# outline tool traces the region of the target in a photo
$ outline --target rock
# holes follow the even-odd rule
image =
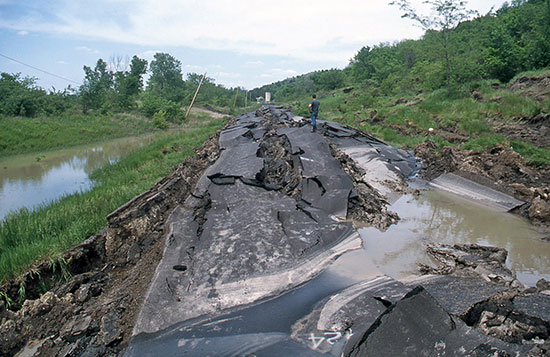
[[[395,103],[395,105],[404,104],[409,102],[404,98],[399,98]]]
[[[481,92],[477,91],[475,91],[472,93],[472,97],[477,101],[482,101],[484,98]]]
[[[529,218],[535,219],[546,222],[550,221],[550,203],[542,198],[540,197],[535,197],[531,203],[529,210]]]
[[[513,302],[516,310],[536,319],[543,321],[550,322],[550,297],[545,295],[539,294],[533,294],[528,296],[519,296],[515,298]],[[548,331],[545,335],[548,336]]]
[[[104,346],[108,346],[121,339],[122,337],[121,335],[122,333],[119,327],[119,319],[118,315],[114,312],[110,312],[105,315],[101,318],[100,335],[101,340]]]
[[[90,295],[90,285],[86,284],[84,285],[83,285],[76,291],[75,295],[76,299],[79,303],[83,303],[87,301],[89,299]]]
[[[372,110],[369,114],[370,119],[373,120],[377,117],[378,113],[377,110]]]
[[[86,333],[90,327],[92,320],[91,316],[88,315],[83,317],[81,316],[76,316],[72,319],[66,322],[60,331],[60,335],[66,340],[70,342],[73,342]]]
[[[344,355],[349,356],[435,356],[456,355],[479,356],[506,356],[510,354],[520,354],[525,351],[524,347],[505,343],[483,335],[467,326],[461,320],[454,318],[439,305],[436,300],[421,287],[417,287],[410,292],[401,300],[391,306],[365,331],[354,332],[354,334],[345,348]],[[495,324],[499,323],[501,318],[489,313],[485,316]]]
[[[537,280],[536,287],[539,291],[550,290],[550,282],[544,279]]]

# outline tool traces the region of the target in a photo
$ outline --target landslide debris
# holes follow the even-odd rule
[[[0,355],[14,355],[19,352],[66,356],[120,355],[128,345],[140,307],[150,285],[156,266],[162,257],[166,234],[166,220],[175,207],[182,204],[195,192],[198,180],[217,160],[225,150],[228,143],[240,137],[228,135],[223,141],[219,133],[194,152],[195,156],[175,168],[173,173],[160,181],[151,189],[128,202],[107,217],[109,225],[100,232],[65,253],[63,263],[54,264],[43,262],[36,265],[24,279],[5,282],[0,289],[4,294],[4,301],[0,302]],[[210,176],[210,180],[218,185],[232,184],[238,180],[247,185],[261,187],[268,191],[279,191],[298,202],[306,199],[313,205],[330,204],[330,200],[318,200],[315,184],[332,185],[331,180],[321,179],[317,184],[313,180],[304,186],[304,173],[311,169],[310,165],[298,162],[295,155],[299,153],[300,138],[286,131],[306,124],[294,120],[292,113],[278,108],[262,109],[258,112],[265,128],[250,131],[245,135],[252,135],[260,141],[253,153],[253,161],[260,161],[258,174],[250,177],[231,176],[232,167],[227,168],[229,174]],[[396,214],[386,211],[386,202],[362,177],[361,170],[337,150],[335,162],[349,175],[350,190],[344,201],[349,207],[344,218],[358,219],[383,229],[397,220]],[[209,196],[197,196],[192,216],[197,228],[196,233],[201,236],[213,203]],[[173,270],[180,273],[191,274],[193,266],[182,263],[172,266]],[[296,218],[280,216],[283,224],[295,224]],[[304,209],[302,215],[316,217],[315,209]],[[309,253],[307,249],[317,249],[314,241],[311,248],[305,247],[301,254]],[[26,300],[16,304],[24,289]],[[192,249],[188,251],[191,258],[196,252]],[[14,302],[6,307],[6,301]]]
[[[505,342],[529,347],[529,356],[550,356],[550,283],[543,279],[539,280],[536,287],[528,288],[515,279],[515,274],[506,267],[507,251],[502,248],[482,246],[473,244],[462,244],[448,245],[428,245],[427,252],[439,263],[437,267],[420,264],[420,271],[425,274],[443,275],[478,282],[482,284],[474,290],[492,289],[493,291],[485,298],[474,303],[465,311],[456,311],[457,315],[468,325],[489,336],[496,338]],[[445,294],[439,289],[436,294]]]

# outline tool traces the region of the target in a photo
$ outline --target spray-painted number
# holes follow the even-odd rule
[[[351,336],[351,332],[346,332],[345,336],[344,334],[343,336],[341,332],[325,332],[323,337],[321,337],[315,336],[312,332],[310,335],[309,339],[312,343],[312,348],[315,350],[320,347],[323,342],[325,342],[331,345],[333,345],[339,340],[343,337],[346,337],[348,340]]]

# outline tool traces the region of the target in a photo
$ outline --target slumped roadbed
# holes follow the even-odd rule
[[[548,350],[550,285],[543,281],[534,288],[523,287],[506,267],[506,250],[472,245],[432,245],[427,248],[437,265],[421,267],[419,274],[400,282],[373,269],[368,280],[334,279],[326,270],[347,252],[363,247],[355,224],[385,229],[400,219],[385,207],[398,196],[411,191],[405,181],[419,169],[413,153],[391,147],[367,134],[331,122],[319,121],[316,133],[305,120],[280,107],[264,106],[259,111],[238,116],[213,140],[197,152],[198,159],[182,164],[172,175],[109,216],[109,227],[69,253],[84,269],[70,281],[14,312],[0,309],[2,353],[11,354],[21,350],[31,356],[36,352],[70,356],[122,355],[129,356],[211,355],[300,356],[342,355],[348,356],[445,355],[484,356],[544,355]],[[43,323],[36,331],[24,326]],[[45,320],[56,315],[57,325]]]

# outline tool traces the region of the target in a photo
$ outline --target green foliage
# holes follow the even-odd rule
[[[148,189],[160,179],[171,172],[174,165],[181,163],[185,158],[193,155],[193,148],[198,146],[224,125],[224,119],[203,119],[189,123],[187,128],[178,133],[163,137],[125,157],[118,162],[93,173],[92,178],[96,183],[93,189],[87,192],[67,196],[52,204],[34,211],[22,210],[18,213],[9,215],[0,225],[0,282],[29,268],[35,261],[59,256],[64,251],[96,233],[107,224],[105,216],[132,198]],[[24,285],[21,294],[25,295]]]
[[[90,109],[98,109],[104,107],[108,100],[113,84],[113,73],[107,69],[107,63],[99,58],[94,69],[87,66],[83,67],[85,74],[84,84],[80,88],[80,97],[83,107],[84,113]]]
[[[153,94],[162,98],[176,102],[180,101],[184,98],[185,84],[183,80],[181,70],[181,62],[172,56],[166,53],[156,53],[150,66],[151,76],[148,84],[148,88]]]
[[[165,129],[169,127],[169,125],[167,121],[166,120],[166,113],[164,110],[160,110],[154,114],[152,122],[154,126],[161,129]]]
[[[490,34],[488,50],[485,59],[488,73],[492,78],[496,78],[503,82],[508,82],[515,74],[520,63],[520,49],[506,27],[502,24],[497,24],[492,30]]]
[[[48,93],[35,85],[36,79],[29,77],[21,78],[21,74],[15,74],[1,73],[0,78],[0,114],[15,116],[20,116],[33,117],[38,115],[51,114],[58,114],[74,106],[75,98],[70,87],[62,92],[54,90]]]
[[[142,97],[142,104],[140,109],[143,114],[149,117],[154,117],[155,114],[161,111],[164,112],[164,118],[168,121],[177,123],[183,121],[184,117],[184,114],[180,106],[176,103],[170,100],[159,97],[149,92],[145,92]]]
[[[117,104],[120,109],[129,109],[134,105],[136,96],[143,90],[143,77],[147,70],[147,61],[136,56],[133,56],[130,66],[130,70],[126,72],[124,71],[119,71],[114,74],[114,87],[116,94],[116,100]]]
[[[316,72],[312,75],[312,79],[317,89],[322,89],[331,90],[339,88],[343,85],[345,80],[344,75],[342,71],[337,69],[332,69]]]

